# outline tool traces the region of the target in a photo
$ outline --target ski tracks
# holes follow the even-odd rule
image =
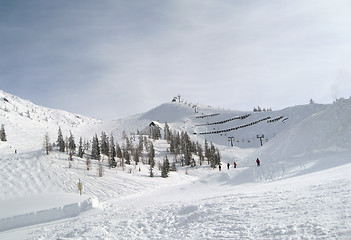
[[[235,189],[225,195],[201,198],[190,201],[154,202],[143,201],[144,195],[134,199],[126,199],[107,205],[100,211],[94,210],[94,218],[88,217],[82,217],[73,221],[56,225],[42,236],[40,228],[33,236],[48,238],[111,239],[303,239],[348,239],[351,229],[351,202],[349,198],[351,191],[350,180],[340,179],[333,182],[292,187],[290,180],[286,184],[268,183],[264,186],[267,190],[262,189],[262,185],[257,185],[259,190],[242,191],[242,188]]]

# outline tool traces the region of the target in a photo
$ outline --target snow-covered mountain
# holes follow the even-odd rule
[[[124,119],[106,121],[39,106],[0,90],[0,125],[4,124],[8,141],[0,143],[0,239],[229,239],[349,239],[351,235],[351,203],[349,199],[351,191],[351,178],[349,173],[351,169],[351,99],[341,99],[332,104],[312,104],[290,107],[278,111],[246,112],[220,109],[182,101],[165,103],[150,110]],[[157,169],[155,178],[150,178],[148,164],[132,165],[123,168],[105,168],[103,178],[97,175],[98,162],[93,162],[92,170],[86,171],[85,159],[75,157],[72,168],[68,168],[68,154],[55,151],[46,156],[42,146],[47,132],[52,142],[56,141],[59,126],[66,137],[71,131],[76,140],[80,137],[91,140],[94,134],[99,134],[103,131],[114,136],[121,144],[123,131],[131,134],[145,131],[151,122],[163,128],[166,122],[174,131],[186,131],[194,141],[202,143],[206,140],[215,144],[222,156],[222,171],[205,166],[190,167],[178,165],[178,171],[170,173],[169,178],[161,178]],[[154,141],[157,161],[161,162],[168,153],[169,145],[164,140]],[[83,195],[79,197],[77,189],[78,178],[84,185]],[[261,167],[256,167],[255,158],[261,158]],[[237,169],[232,168],[234,160],[238,165]],[[231,168],[226,169],[227,162]]]

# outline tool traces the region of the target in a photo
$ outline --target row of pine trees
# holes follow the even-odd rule
[[[155,158],[155,151],[153,142],[162,139],[161,129],[158,125],[154,124],[149,127],[148,132],[143,134],[139,133],[128,136],[124,130],[122,136],[123,141],[121,145],[115,142],[113,135],[108,136],[103,130],[100,136],[94,134],[92,141],[84,140],[80,137],[78,147],[71,131],[68,137],[64,138],[60,127],[59,126],[57,139],[55,144],[51,145],[47,133],[45,137],[44,146],[48,155],[54,146],[61,152],[67,152],[69,161],[73,161],[73,155],[81,158],[86,157],[87,169],[90,170],[91,159],[99,160],[99,169],[102,168],[102,164],[103,160],[108,159],[108,164],[110,168],[114,168],[120,165],[124,170],[125,164],[130,165],[132,164],[137,165],[141,162],[145,165],[149,165],[150,176],[153,177],[154,175],[153,171],[156,165]],[[204,148],[199,142],[192,142],[187,132],[170,131],[169,124],[165,123],[163,135],[163,139],[166,140],[169,145],[167,152],[175,157],[171,164],[166,154],[162,163],[160,162],[158,166],[161,171],[161,177],[168,177],[169,171],[176,171],[176,163],[185,166],[195,167],[198,163],[201,167],[205,162],[207,158],[207,164],[214,168],[221,164],[221,157],[218,149],[216,149],[212,143],[210,145],[206,139]],[[99,175],[102,175],[103,171],[99,171]],[[197,163],[195,159],[198,159]]]

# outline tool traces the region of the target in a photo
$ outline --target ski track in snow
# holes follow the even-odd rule
[[[273,182],[264,184],[263,190],[261,184],[247,187],[246,191],[243,186],[227,188],[217,196],[193,199],[187,202],[186,191],[183,196],[178,196],[175,201],[165,202],[161,200],[153,201],[144,196],[124,200],[116,201],[99,212],[94,214],[94,218],[86,216],[72,220],[62,224],[47,226],[32,233],[31,239],[64,239],[68,238],[87,239],[349,239],[351,232],[351,181],[350,177],[319,182],[318,175],[311,183],[294,186],[294,179],[287,179],[283,183]],[[197,191],[195,187],[187,191]],[[160,193],[150,197],[158,197]],[[141,204],[145,201],[149,204]]]

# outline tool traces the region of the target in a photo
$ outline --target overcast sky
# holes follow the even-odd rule
[[[163,103],[171,101],[174,96],[180,94],[184,100],[234,110],[251,110],[257,105],[275,110],[306,103],[312,98],[318,103],[331,103],[336,98],[351,97],[351,1],[345,0],[265,0],[99,0],[30,0],[0,0],[0,89],[43,106],[60,109],[102,119],[118,119],[147,111]]]

